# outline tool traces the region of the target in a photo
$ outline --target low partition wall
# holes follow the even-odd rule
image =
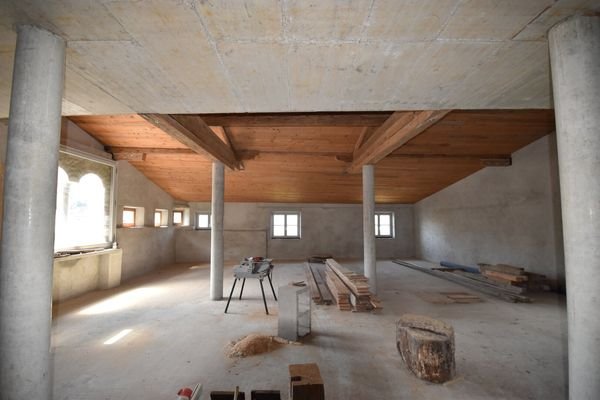
[[[54,259],[53,282],[53,302],[60,302],[94,290],[112,288],[120,285],[121,281],[122,259],[122,249],[108,249],[106,250],[96,251],[67,256]]]

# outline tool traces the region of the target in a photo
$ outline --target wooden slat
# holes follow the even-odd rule
[[[207,154],[212,158],[223,163],[227,167],[233,170],[239,169],[239,163],[231,149],[217,137],[207,124],[198,117],[178,115],[174,116],[163,114],[139,114],[146,120],[155,126],[159,128],[199,154]]]
[[[302,127],[311,126],[356,126],[360,127],[369,126],[373,126],[377,127],[384,123],[391,114],[390,112],[372,112],[368,113],[354,112],[340,113],[286,113],[264,114],[199,114],[202,119],[209,125],[214,126],[237,127],[291,127],[298,126]]]
[[[348,169],[348,173],[355,173],[360,172],[361,166],[369,164],[375,164],[395,150],[422,132],[448,114],[449,110],[428,110],[426,111],[404,112],[396,112],[380,127],[373,134],[364,145],[359,148],[351,165]]]

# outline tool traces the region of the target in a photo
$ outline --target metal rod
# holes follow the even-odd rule
[[[262,294],[262,296],[265,308],[266,314],[269,315],[269,314],[266,301],[263,285],[263,280],[261,279],[259,279],[260,286]]]
[[[241,289],[239,297],[239,300],[243,299],[242,298],[242,296],[245,284],[246,278],[243,278]]]
[[[227,303],[224,313],[228,313],[227,312],[231,299],[232,296],[237,282],[237,278],[235,278],[230,293]]]

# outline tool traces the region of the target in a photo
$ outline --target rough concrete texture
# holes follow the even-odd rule
[[[562,252],[561,224],[559,210],[558,181],[556,167],[556,156],[551,137],[546,136],[513,154],[513,165],[509,167],[486,168],[423,200],[415,205],[415,229],[416,253],[418,257],[437,262],[444,260],[473,266],[480,262],[493,264],[502,263],[524,267],[529,271],[547,275],[564,283],[564,264]]]
[[[209,267],[205,265],[191,269],[185,265],[160,270],[110,291],[92,293],[59,305],[54,321],[54,399],[119,400],[138,398],[156,400],[173,398],[180,387],[202,382],[206,393],[212,390],[232,390],[237,384],[248,393],[252,389],[277,389],[287,394],[289,382],[287,364],[316,362],[321,370],[327,399],[474,399],[562,399],[566,397],[566,315],[563,295],[540,294],[532,304],[513,304],[482,295],[484,303],[432,305],[416,296],[421,291],[464,291],[464,287],[387,262],[379,262],[380,286],[379,296],[385,305],[381,315],[341,312],[334,306],[314,306],[312,313],[312,334],[299,346],[286,346],[266,354],[231,360],[226,355],[226,343],[252,333],[277,335],[277,305],[271,297],[266,297],[272,315],[265,315],[258,283],[247,281],[243,300],[232,299],[229,314],[223,315],[225,303],[209,301]],[[421,381],[405,368],[395,346],[395,323],[406,312],[428,315],[454,325],[456,348],[456,379],[442,385],[434,385]],[[292,281],[305,279],[302,263],[275,264],[274,283],[276,287]],[[110,346],[102,343],[125,329],[132,329],[131,333]],[[226,268],[225,289],[232,285],[231,268]],[[357,271],[362,267],[360,262],[343,264]]]
[[[117,166],[117,226],[122,225],[122,210],[124,206],[144,207],[144,226],[133,228],[117,228],[117,240],[119,247],[123,249],[123,262],[122,279],[124,280],[158,268],[173,263],[175,258],[174,227],[154,227],[154,209],[161,209],[172,210],[174,202],[169,195],[149,180],[126,161],[118,161]]]
[[[281,259],[305,258],[314,254],[331,254],[337,257],[363,258],[362,205],[322,204],[279,204],[257,203],[225,203],[225,259],[233,262],[252,255]],[[394,239],[376,239],[377,254],[380,258],[409,257],[414,252],[413,227],[413,207],[409,205],[392,205],[388,206],[377,206],[375,210],[394,211],[396,219],[396,235]],[[184,228],[176,228],[176,262],[191,262],[208,261],[210,245],[210,231],[196,231]],[[278,211],[301,211],[301,239],[272,239],[270,231],[271,213]],[[209,203],[190,203],[192,216],[197,212],[207,212],[211,209]]]
[[[210,276],[211,282],[210,291],[212,300],[221,300],[223,297],[224,256],[224,204],[225,179],[224,178],[224,166],[221,162],[215,161],[212,164],[211,205],[211,243],[210,260],[211,272]]]
[[[122,269],[122,249],[109,249],[99,252],[95,252],[86,254],[74,255],[63,258],[55,258],[53,268],[53,279],[52,302],[60,302],[97,289],[105,289],[115,287],[119,285],[121,281]]]
[[[455,0],[375,0],[302,2],[287,0],[246,0],[238,2],[189,0],[147,0],[142,2],[130,0],[109,1],[73,0],[30,1],[6,0],[0,6],[0,117],[7,115],[15,35],[13,28],[16,22],[26,21],[53,29],[69,41],[63,110],[66,115],[142,112],[179,113],[217,112],[255,112],[422,109],[443,108],[547,108],[552,104],[545,32],[554,24],[570,15],[600,10],[599,2],[592,0],[467,1]]]
[[[51,400],[51,381],[50,377],[51,359],[50,344],[54,227],[56,207],[56,191],[61,120],[61,101],[64,85],[65,52],[66,44],[64,40],[49,31],[28,25],[18,26],[18,38],[10,106],[3,202],[4,209],[0,253],[0,360],[0,385],[3,399],[29,398],[43,400]]]
[[[600,89],[600,16],[571,18],[554,27],[550,33],[550,46],[553,88],[556,99],[557,138],[561,192],[563,209],[564,237],[568,301],[569,337],[569,396],[573,399],[592,400],[600,397],[600,381],[596,373],[600,368],[600,298],[599,294],[600,274],[600,183]]]

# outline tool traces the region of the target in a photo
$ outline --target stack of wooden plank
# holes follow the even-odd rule
[[[379,311],[383,308],[380,300],[371,293],[367,278],[363,275],[354,272],[343,267],[332,258],[328,258],[324,264],[314,263],[310,260],[306,264],[306,271],[307,281],[310,288],[312,300],[317,304],[337,304],[338,308],[343,311],[355,311],[359,312],[374,311]]]
[[[522,268],[504,264],[491,265],[487,264],[479,264],[480,270],[482,275],[492,280],[497,282],[519,286],[529,280],[524,268]]]
[[[454,268],[431,268],[404,260],[394,260],[394,263],[413,269],[451,281],[480,292],[495,296],[511,302],[530,302],[531,299],[521,294],[527,290],[523,287],[515,286],[510,283],[499,282],[481,274],[467,272]]]
[[[358,274],[342,266],[331,258],[326,260],[327,274],[331,282],[336,288],[345,287],[344,293],[348,293],[348,297],[353,311],[362,312],[375,310],[378,311],[382,309],[381,302],[371,294],[368,280],[364,275]]]
[[[350,301],[350,292],[348,288],[343,284],[331,270],[328,269],[325,271],[326,275],[326,280],[327,284],[334,298],[339,309],[343,311],[352,311],[352,305]]]
[[[325,281],[324,274],[325,270],[324,265],[314,265],[307,261],[306,266],[306,272],[307,280],[310,290],[312,300],[317,304],[323,304],[328,305],[333,303],[333,297]]]

